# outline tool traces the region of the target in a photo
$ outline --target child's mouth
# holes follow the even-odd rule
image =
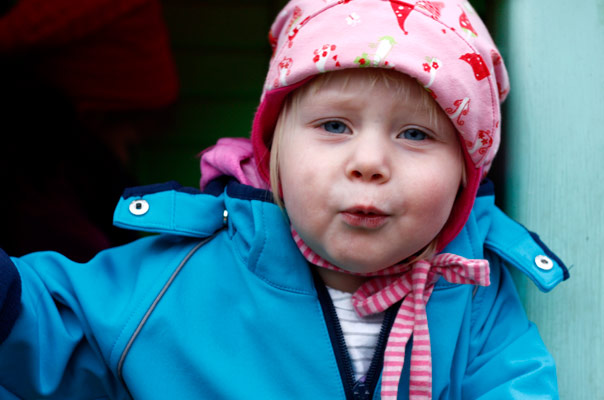
[[[383,226],[387,221],[390,216],[377,208],[369,207],[354,207],[341,212],[342,217],[347,225],[357,228],[372,229],[377,229]]]

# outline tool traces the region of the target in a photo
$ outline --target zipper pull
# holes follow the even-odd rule
[[[356,382],[353,388],[353,396],[355,400],[371,400],[374,394],[370,392],[368,385],[365,384],[364,379],[366,378],[362,378],[363,381],[360,380]]]

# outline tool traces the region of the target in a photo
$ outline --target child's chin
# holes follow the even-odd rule
[[[360,275],[375,273],[385,269],[394,264],[376,264],[375,261],[363,260],[354,260],[348,259],[346,260],[341,260],[341,262],[332,263],[348,273]]]

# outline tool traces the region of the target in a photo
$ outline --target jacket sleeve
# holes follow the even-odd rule
[[[21,280],[15,266],[6,253],[0,248],[0,344],[6,339],[12,329],[21,310],[21,305],[20,301],[21,295]]]
[[[491,265],[491,286],[478,289],[475,296],[472,317],[472,332],[469,359],[463,386],[463,399],[558,399],[558,391],[555,364],[553,358],[546,348],[535,325],[528,320],[509,272],[499,257],[489,252],[487,256]]]
[[[120,389],[104,359],[99,343],[95,339],[91,322],[86,315],[85,307],[92,297],[100,293],[85,282],[77,283],[80,270],[92,271],[95,263],[88,265],[74,263],[55,253],[46,252],[29,255],[21,258],[9,258],[2,254],[1,277],[3,289],[7,278],[13,277],[13,288],[3,293],[2,314],[5,310],[15,310],[14,303],[18,304],[16,312],[12,311],[14,318],[2,318],[3,341],[0,345],[0,393],[9,398],[39,399],[78,398],[100,398],[109,395],[120,399]],[[87,287],[91,296],[77,296],[77,286]],[[96,274],[99,287],[107,286],[100,274]],[[19,290],[14,289],[16,281],[20,282]]]
[[[172,244],[151,238],[145,238],[127,245],[102,252],[86,264],[75,263],[54,252],[35,253],[19,258],[10,258],[0,253],[0,315],[2,326],[0,330],[4,340],[0,345],[0,399],[14,393],[16,398],[33,399],[109,398],[116,399],[129,399],[128,391],[116,376],[117,364],[123,348],[147,306],[159,290],[175,259]]]

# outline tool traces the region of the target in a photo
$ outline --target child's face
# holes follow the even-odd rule
[[[448,218],[461,182],[463,159],[455,130],[444,112],[429,110],[436,105],[422,99],[424,94],[414,81],[401,75],[404,85],[410,85],[408,96],[402,96],[382,81],[372,85],[363,70],[336,74],[315,93],[302,94],[295,112],[289,113],[279,148],[279,170],[285,206],[294,227],[305,242],[318,254],[336,266],[354,272],[375,272],[397,263],[421,250],[435,238]],[[344,86],[344,74],[352,74],[350,81]]]

